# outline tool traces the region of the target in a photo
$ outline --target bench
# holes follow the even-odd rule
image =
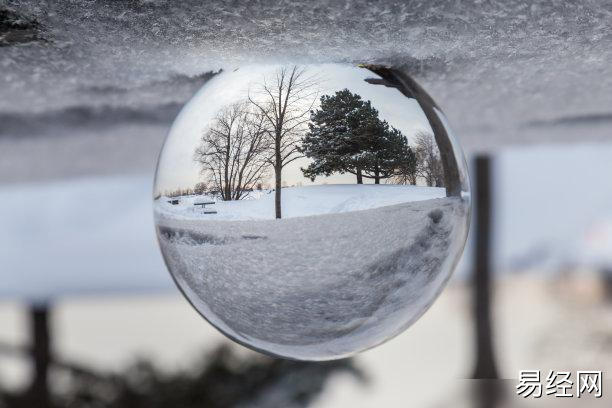
[[[206,210],[206,205],[212,205],[216,203],[214,202],[209,202],[198,202],[194,203],[194,206],[201,206],[204,214],[216,214],[217,212],[218,211],[207,209]]]

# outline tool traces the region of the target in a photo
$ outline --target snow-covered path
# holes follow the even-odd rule
[[[236,340],[276,354],[308,359],[326,359],[371,347],[397,334],[417,319],[434,300],[461,252],[466,232],[466,202],[458,199],[440,198],[385,206],[373,209],[275,220],[225,221],[199,219],[189,220],[158,218],[158,231],[165,258],[179,285],[193,304],[216,326]]]

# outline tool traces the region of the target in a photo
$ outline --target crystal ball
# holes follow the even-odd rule
[[[154,212],[158,241],[169,271],[185,297],[208,322],[234,341],[266,354],[300,360],[327,360],[346,357],[380,344],[404,331],[430,307],[449,279],[463,251],[469,225],[470,193],[465,161],[459,142],[453,137],[444,114],[428,94],[404,71],[378,65],[318,64],[262,64],[219,72],[186,104],[174,122],[160,154],[154,186]]]

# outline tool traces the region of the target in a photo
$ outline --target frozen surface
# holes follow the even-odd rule
[[[0,223],[2,230],[0,234],[0,298],[12,298],[40,301],[90,293],[148,293],[172,289],[172,283],[163,264],[155,238],[150,194],[151,180],[146,177],[124,177],[75,180],[62,182],[17,185],[0,189]]]
[[[29,29],[18,31],[0,31],[0,181],[36,180],[86,174],[101,174],[149,171],[174,114],[207,79],[206,72],[232,68],[253,62],[274,60],[316,62],[379,62],[402,66],[422,84],[443,109],[468,152],[511,144],[609,139],[612,122],[612,3],[608,1],[454,1],[438,0],[418,2],[375,1],[215,1],[76,1],[43,3],[32,0],[0,1],[0,9],[12,11]],[[108,136],[118,139],[121,153],[109,152]],[[45,143],[44,153],[32,147],[31,139],[51,139]],[[67,150],[80,160],[65,161]]]
[[[570,270],[575,266],[612,271],[612,184],[609,179],[612,174],[612,144],[582,144],[573,146],[544,146],[510,149],[498,155],[494,163],[495,179],[495,255],[499,269],[518,270],[529,268],[543,269],[554,273],[560,270]]]
[[[241,221],[158,218],[158,233],[165,259],[178,284],[195,307],[213,324],[238,341],[270,353],[301,359],[325,359],[342,357],[378,344],[398,334],[421,316],[442,289],[461,253],[466,234],[467,211],[466,202],[456,198],[437,198],[363,210],[304,216],[279,220],[245,220]]]
[[[94,177],[60,182],[32,183],[0,186],[0,277],[0,297],[29,298],[55,298],[92,292],[175,290],[160,255],[155,241],[151,199],[152,180],[148,177]],[[572,146],[547,146],[513,149],[499,155],[495,163],[495,261],[498,272],[529,269],[540,272],[543,266],[549,265],[552,272],[570,265],[612,269],[612,190],[609,186],[612,172],[612,144],[584,144]],[[455,276],[467,277],[469,262],[463,262]],[[463,259],[469,260],[472,252],[467,248]]]

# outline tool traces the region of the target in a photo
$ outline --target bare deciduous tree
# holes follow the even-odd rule
[[[220,195],[223,200],[239,200],[265,178],[269,160],[269,148],[264,126],[264,117],[257,111],[253,111],[247,102],[238,102],[221,109],[214,119],[211,125],[204,133],[194,155],[194,160],[201,165],[201,172]]]
[[[443,187],[444,179],[443,169],[438,150],[433,137],[426,133],[420,132],[415,135],[415,150],[417,158],[418,167],[418,175],[423,178],[428,186]]]
[[[205,194],[208,189],[208,187],[206,183],[202,182],[197,182],[199,183],[196,183],[193,189],[193,193],[197,195],[201,195]]]
[[[267,138],[270,142],[272,153],[269,158],[275,174],[275,216],[278,220],[281,216],[282,169],[287,165],[303,156],[299,150],[302,133],[307,129],[307,124],[310,118],[310,111],[316,100],[317,93],[315,86],[317,82],[315,77],[307,75],[305,69],[297,66],[289,68],[279,68],[271,78],[264,78],[262,83],[249,95],[249,100],[264,120]]]

